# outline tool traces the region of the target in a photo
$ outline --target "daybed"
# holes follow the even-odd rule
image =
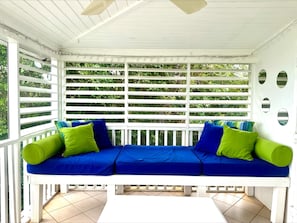
[[[213,185],[228,186],[273,187],[273,197],[271,213],[271,222],[282,222],[284,218],[286,191],[290,183],[289,176],[289,167],[292,157],[292,151],[289,147],[258,137],[257,133],[248,131],[241,126],[236,126],[228,124],[223,126],[217,125],[222,123],[206,123],[199,141],[195,146],[141,146],[135,145],[113,146],[109,140],[106,126],[104,120],[81,122],[56,122],[59,133],[30,144],[25,147],[22,154],[27,163],[27,171],[32,190],[32,222],[39,222],[42,215],[42,196],[43,184],[98,184],[107,184],[108,196],[114,195],[116,185],[171,185],[194,186],[208,186]],[[241,148],[240,152],[234,150],[233,146]],[[226,125],[239,128],[240,130],[231,128]]]

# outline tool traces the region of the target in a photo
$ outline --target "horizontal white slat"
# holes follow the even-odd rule
[[[100,112],[100,111],[104,112],[108,111],[109,112],[123,112],[123,113],[125,112],[123,107],[101,107],[95,106],[97,107],[87,106],[66,106],[65,110],[68,111],[95,111]]]
[[[250,73],[251,71],[250,69],[244,70],[246,69],[191,69],[191,72],[208,73]]]
[[[188,109],[184,108],[168,107],[129,107],[127,110],[130,112],[186,112],[187,110]]]
[[[20,114],[31,114],[35,113],[50,112],[55,110],[55,108],[47,106],[43,107],[37,107],[21,108],[20,110]]]
[[[128,117],[128,119],[139,119],[156,120],[177,120],[184,121],[186,120],[186,116],[182,115],[152,115],[153,114],[147,115],[135,115],[137,114],[133,115],[129,114]]]
[[[186,101],[184,100],[162,100],[158,99],[152,100],[136,99],[128,99],[128,103],[131,104],[154,104],[154,105],[158,104],[162,105],[166,104],[168,105],[172,104],[176,105],[178,104],[185,105],[186,103]]]
[[[250,112],[250,109],[248,108],[193,108],[189,109],[190,110],[188,111],[192,113],[197,112],[214,112],[218,113],[225,112]]]
[[[54,75],[52,74],[48,71],[35,67],[27,66],[29,65],[24,65],[20,64],[19,67],[27,71],[30,71],[35,72],[41,74],[43,74]]]
[[[232,89],[250,89],[250,86],[246,85],[228,84],[229,85],[225,84],[208,84],[210,85],[202,84],[198,84],[200,85],[191,86],[191,89],[227,89],[225,88]]]
[[[34,103],[43,102],[58,102],[56,101],[58,100],[54,99],[47,97],[34,97],[36,98],[32,97],[33,98],[29,97],[20,97],[20,103],[32,103],[36,102]]]
[[[191,105],[204,104],[202,105],[208,104],[225,105],[232,105],[230,104],[237,105],[249,105],[251,104],[251,100],[249,99],[247,100],[190,100],[189,103]]]
[[[47,123],[42,125],[35,126],[30,128],[24,129],[21,130],[21,136],[25,136],[25,138],[31,138],[35,137],[37,135],[39,135],[36,133],[45,132],[51,131],[50,132],[54,131],[54,132],[56,131],[56,127],[54,125],[52,121],[51,123]],[[32,134],[34,135],[31,137],[30,137],[31,135]]]
[[[26,76],[20,75],[19,80],[24,81],[36,83],[51,85],[56,85],[58,84],[52,81],[47,80],[39,78],[37,78]]]
[[[184,97],[188,94],[185,92],[168,92],[152,91],[135,91],[133,92],[131,91],[127,94],[130,96],[175,96]],[[145,100],[144,98],[143,100]]]
[[[247,82],[248,78],[249,77],[233,77],[217,76],[191,76],[190,80],[211,81],[239,81],[246,80]]]
[[[56,92],[51,89],[40,88],[28,87],[24,86],[20,86],[20,91],[23,92],[28,92],[43,93],[47,93],[49,94],[54,93]]]
[[[175,81],[180,80],[186,80],[186,76],[180,76],[180,73],[179,75],[171,76],[137,76],[139,75],[135,76],[130,75],[128,78],[130,79],[128,80],[140,80],[138,79],[145,80],[173,80]]]
[[[94,114],[65,114],[65,119],[76,119],[81,120],[98,119],[104,119],[108,120],[109,119],[113,120],[118,119],[116,120],[120,119],[124,119],[126,117],[123,115],[117,115],[119,114],[114,115],[110,115]]]
[[[69,87],[108,87],[112,88],[117,87],[124,87],[125,85],[121,83],[68,83],[64,86]]]
[[[66,77],[67,80],[79,79],[88,80],[96,80],[100,79],[107,80],[124,80],[124,76],[120,75],[80,75],[76,74],[70,75],[72,74],[67,74]]]
[[[188,94],[191,96],[215,96],[219,97],[230,96],[248,96],[252,95],[248,92],[192,92]]]
[[[171,69],[157,68],[153,69],[155,68],[128,68],[128,71],[136,72],[140,72],[155,73],[185,73],[188,71],[185,69]]]
[[[208,120],[250,120],[250,116],[190,116],[189,119],[190,121],[201,120],[205,121]]]
[[[26,124],[41,122],[46,121],[51,121],[55,119],[56,117],[52,115],[48,115],[44,116],[32,117],[26,118],[22,118],[20,121],[20,123],[21,125]]]
[[[185,124],[183,123],[161,123],[163,124],[157,123],[145,123],[145,125],[142,123],[129,123],[126,128],[130,130],[171,130],[175,131],[180,130],[185,130]],[[192,128],[203,128],[203,125],[192,125],[191,129]]]
[[[66,95],[99,95],[97,96],[102,95],[107,95],[105,96],[112,95],[114,96],[115,95],[119,96],[120,95],[125,95],[125,92],[123,91],[97,91],[89,90],[91,91],[79,90],[70,90],[65,92]]]
[[[183,84],[129,84],[129,87],[132,88],[158,88],[156,89],[165,88],[179,88],[177,89],[182,88],[186,88],[187,86]]]
[[[67,67],[63,69],[67,71],[69,70],[78,71],[122,71],[126,70],[124,68],[112,67]]]
[[[83,99],[79,98],[79,99],[68,98],[64,101],[67,103],[93,103],[102,104],[106,103],[111,104],[122,104],[126,101],[125,100],[121,99],[89,99],[87,98]]]

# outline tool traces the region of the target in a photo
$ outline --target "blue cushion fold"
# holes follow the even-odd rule
[[[179,146],[144,146],[126,145],[121,151],[116,161],[116,174],[136,174],[143,175],[147,174],[152,175],[201,175],[201,165],[200,161],[193,153],[193,147]]]

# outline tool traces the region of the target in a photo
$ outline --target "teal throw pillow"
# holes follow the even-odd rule
[[[216,120],[212,122],[216,125],[218,125],[222,126],[226,125],[230,127],[231,128],[233,128],[246,131],[252,132],[253,130],[254,122],[252,121],[236,121],[220,120]]]
[[[65,142],[65,150],[63,154],[64,157],[81,154],[82,153],[93,152],[97,152],[100,150],[99,149],[94,138],[93,125],[91,122],[90,124],[78,126],[76,127],[70,127],[62,128],[59,130],[63,133]]]
[[[57,121],[54,121],[56,127],[58,132],[59,132],[61,138],[63,143],[64,143],[64,135],[61,131],[62,128],[72,127],[72,125],[73,121],[55,120]],[[77,122],[83,122],[81,121],[74,121]]]
[[[235,158],[252,161],[253,160],[252,151],[253,153],[255,143],[257,139],[258,133],[254,132],[249,132],[236,129],[233,129],[225,125],[223,130],[223,134],[217,153],[218,156],[225,156],[231,158]]]

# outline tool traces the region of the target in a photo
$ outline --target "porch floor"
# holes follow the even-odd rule
[[[66,194],[58,194],[46,205],[43,211],[43,216],[42,223],[96,223],[103,209],[106,202],[106,192],[102,191],[81,191],[73,190]],[[202,195],[212,197],[216,204],[223,214],[229,223],[269,223],[270,211],[263,204],[253,197],[249,197],[242,193],[207,193]],[[125,194],[141,195],[170,196],[168,195],[183,196],[183,192],[137,192],[125,192]],[[196,196],[195,192],[190,196]]]

